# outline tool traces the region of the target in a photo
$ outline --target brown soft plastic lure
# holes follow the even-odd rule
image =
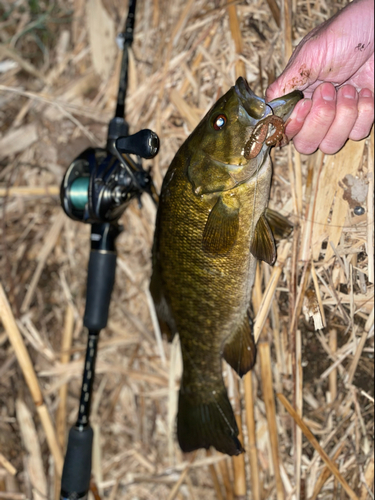
[[[274,146],[281,142],[285,136],[284,131],[284,122],[282,118],[275,115],[271,115],[262,120],[255,128],[250,138],[245,147],[244,156],[248,159],[253,159],[259,154],[264,144],[268,146]],[[275,128],[274,132],[268,137],[270,126],[271,125]]]

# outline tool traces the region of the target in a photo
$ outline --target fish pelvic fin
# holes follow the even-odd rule
[[[290,220],[274,210],[266,207],[264,214],[274,236],[275,240],[279,240],[288,237],[291,233],[293,229],[293,225]]]
[[[238,438],[239,433],[234,414],[226,392],[223,382],[221,387],[214,392],[208,400],[202,403],[197,401],[182,385],[180,389],[179,396],[177,424],[177,434],[180,447],[183,452],[190,452],[202,448],[208,449],[211,445],[218,451],[232,456],[241,454],[244,450]]]
[[[222,353],[224,358],[228,363],[237,373],[241,377],[251,369],[255,363],[256,355],[256,347],[254,341],[252,332],[253,330],[253,323],[249,315],[247,314],[240,326],[226,341],[224,344]]]
[[[263,260],[270,265],[274,264],[276,260],[276,247],[273,235],[271,229],[267,220],[263,213],[258,220],[256,225],[252,242],[250,248],[251,253],[259,260]]]
[[[251,253],[259,260],[262,260],[271,265],[275,263],[277,254],[275,241],[289,236],[293,228],[293,224],[285,217],[273,210],[268,208],[266,208],[264,212],[260,217],[255,228],[253,240],[250,249]]]

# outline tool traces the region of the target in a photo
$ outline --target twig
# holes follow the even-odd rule
[[[23,493],[7,492],[1,492],[0,490],[0,499],[5,500],[27,500],[27,498]]]
[[[322,322],[324,328],[327,325],[324,310],[321,294],[317,276],[314,263],[312,261],[311,263],[311,274],[313,281],[314,285],[315,293],[318,303]]]
[[[228,9],[230,30],[235,46],[235,50],[237,55],[237,59],[235,63],[236,79],[241,76],[246,78],[246,70],[244,62],[238,58],[239,55],[243,53],[243,41],[242,37],[238,18],[237,13],[236,4],[229,4],[227,8]]]
[[[226,500],[234,500],[232,486],[229,475],[228,464],[227,460],[223,460],[219,462],[219,467],[223,482],[226,494]]]
[[[276,1],[277,0],[267,0],[268,5],[271,11],[273,17],[278,27],[280,27],[280,9]]]
[[[328,466],[326,466],[323,470],[317,481],[312,495],[309,500],[316,500],[321,490],[331,474],[331,472]],[[332,458],[332,460],[337,460],[345,446],[345,442],[342,442],[339,447],[334,454]]]
[[[248,434],[248,439],[249,447],[248,452],[250,464],[251,476],[251,489],[253,500],[261,500],[260,491],[260,482],[258,462],[256,442],[256,427],[254,415],[254,402],[252,380],[252,370],[244,376],[245,403],[246,409],[246,422]]]
[[[9,189],[0,187],[0,197],[11,196],[58,196],[60,192],[60,187],[52,185],[50,186],[28,186],[10,187]]]
[[[24,343],[11,310],[10,306],[1,283],[0,284],[0,317],[2,321],[10,342],[14,350],[37,409],[38,413],[46,435],[48,445],[51,453],[54,458],[57,472],[60,476],[62,471],[63,459],[52,422],[46,406],[43,400],[43,396],[39,384],[31,359]]]
[[[277,500],[284,500],[284,492],[283,483],[281,478],[279,460],[278,439],[275,406],[272,379],[272,368],[269,343],[265,342],[261,342],[258,347],[259,356],[260,360],[263,390],[263,397],[266,409],[266,412],[270,442],[271,446],[272,460],[274,468],[275,478],[276,484]]]
[[[214,464],[210,464],[208,467],[211,475],[212,480],[216,495],[217,499],[218,500],[224,500],[222,493],[220,484],[216,470]],[[207,456],[212,456],[211,452],[212,451],[208,450],[206,452]]]
[[[64,327],[61,345],[61,358],[60,360],[61,364],[67,364],[70,359],[70,350],[72,342],[74,322],[73,309],[69,302],[66,309]],[[56,430],[60,446],[63,449],[65,443],[66,425],[66,403],[68,386],[65,384],[60,387],[59,396],[59,403],[56,414]]]
[[[295,404],[299,415],[302,419],[303,405],[303,379],[302,358],[301,331],[297,329],[295,338],[296,342],[295,348],[296,362],[295,398]],[[297,498],[301,498],[301,478],[302,466],[301,468],[302,460],[302,433],[300,428],[297,428],[295,434],[295,467],[296,489]]]
[[[10,474],[14,476],[17,472],[17,470],[6,458],[1,452],[0,454],[0,465]]]
[[[286,65],[292,54],[292,9],[291,0],[283,0],[283,4],[284,38],[284,64]]]
[[[363,350],[365,343],[367,339],[368,333],[367,331],[364,331],[359,342],[348,373],[347,383],[348,385],[352,384],[353,379]]]
[[[279,256],[277,261],[273,269],[269,282],[265,291],[263,297],[254,325],[254,338],[256,343],[258,342],[259,338],[270,309],[272,302],[273,297],[281,274],[288,255],[289,255],[291,245],[288,241],[280,251],[279,249]]]
[[[47,482],[42,459],[42,454],[39,439],[31,413],[25,402],[20,399],[17,399],[15,404],[17,417],[24,446],[28,460],[27,460],[33,499],[38,500],[43,500],[46,498],[48,489]]]
[[[337,396],[337,370],[338,369],[334,368],[329,375],[329,388],[331,400],[331,402],[335,401],[335,400]],[[329,339],[329,346],[333,355],[336,356],[337,346],[337,330],[335,329],[331,329]]]
[[[300,417],[293,407],[291,406],[289,402],[284,395],[279,393],[277,396],[280,401],[284,406],[288,412],[292,417],[296,423],[301,429],[303,433],[310,443],[319,454],[322,459],[326,464],[329,469],[342,486],[346,492],[352,500],[359,500],[357,496],[348,484],[339,471],[336,466],[332,461],[311,432],[310,430]]]
[[[194,462],[196,456],[196,452],[193,452],[193,453],[188,463],[183,471],[180,476],[178,480],[175,484],[170,493],[167,500],[174,500],[185,478],[188,473],[192,463]]]
[[[21,307],[21,312],[27,311],[33,298],[35,291],[37,285],[48,257],[51,252],[55,246],[61,230],[65,221],[66,221],[66,217],[64,213],[60,212],[55,219],[50,229],[46,235],[44,240],[44,244],[40,253],[38,257],[38,264],[28,289]]]
[[[370,283],[374,283],[374,128],[373,126],[370,138],[368,144],[368,181],[367,212],[367,244],[368,266],[368,278]]]
[[[364,474],[364,479],[363,477],[364,483],[361,489],[361,495],[360,500],[367,500],[368,498],[368,492],[372,493],[371,488],[373,487],[374,481],[374,457],[371,457]]]
[[[0,55],[2,59],[7,57],[13,60],[25,71],[31,75],[41,80],[45,83],[46,81],[46,77],[31,64],[17,53],[17,51],[9,47],[4,44],[0,44]]]
[[[234,482],[233,488],[235,500],[243,500],[246,498],[247,490],[246,483],[245,460],[244,454],[240,454],[240,455],[232,457],[233,468]],[[239,438],[242,443],[244,443],[242,428],[241,409],[241,405],[239,397],[239,385],[238,379],[234,379],[234,401],[233,408],[237,424],[239,431]]]

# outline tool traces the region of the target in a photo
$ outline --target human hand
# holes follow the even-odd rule
[[[300,43],[292,55],[284,71],[267,90],[266,97],[270,100],[290,92],[295,89],[303,90],[305,98],[297,104],[286,126],[286,136],[293,139],[294,145],[300,153],[311,154],[318,148],[324,153],[333,154],[342,148],[348,138],[355,140],[361,140],[369,134],[374,118],[374,0],[355,0],[333,17],[309,33]]]

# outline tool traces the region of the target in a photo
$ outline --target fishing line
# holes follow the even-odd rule
[[[294,213],[288,213],[290,214],[283,216],[287,218],[288,218],[292,217],[299,220],[300,221],[306,222],[310,222],[314,225],[321,226],[325,226],[335,228],[349,229],[356,228],[356,226],[363,223],[364,221],[356,223],[352,225],[342,225],[332,224],[328,222],[327,223],[315,221],[312,219],[306,218],[302,216],[300,216]],[[371,226],[375,223],[373,222],[369,222],[371,223],[366,222],[366,224],[362,227],[366,228]],[[272,209],[275,210],[277,209]]]
[[[253,200],[253,204],[252,211],[253,215],[255,214],[256,198],[257,200],[258,184],[259,172],[261,169],[263,165],[263,163],[256,169],[255,186]],[[244,334],[243,330],[241,330],[240,339],[240,346],[238,360],[238,374],[240,371],[240,369],[242,350]],[[252,218],[251,235],[252,239],[254,237],[255,227],[255,218],[254,215]]]
[[[240,341],[239,357],[238,362],[238,368],[237,373],[241,373],[240,372],[241,357],[243,341],[243,337],[244,335],[242,331],[241,330]]]
[[[255,211],[256,199],[257,198],[258,182],[259,172],[263,165],[263,162],[258,168],[256,172],[255,185],[253,201],[253,205],[252,210],[254,216]],[[253,215],[252,219],[251,236],[251,238],[254,238],[255,226],[255,218]],[[241,349],[239,352],[239,359],[238,364],[240,367],[241,355]],[[240,336],[241,340],[241,348],[242,346],[242,342],[244,333],[242,331]],[[271,109],[273,112],[272,108]]]
[[[275,114],[273,109],[266,101],[265,104],[269,109],[270,107],[271,113],[273,116]],[[269,116],[268,114],[267,116]]]

